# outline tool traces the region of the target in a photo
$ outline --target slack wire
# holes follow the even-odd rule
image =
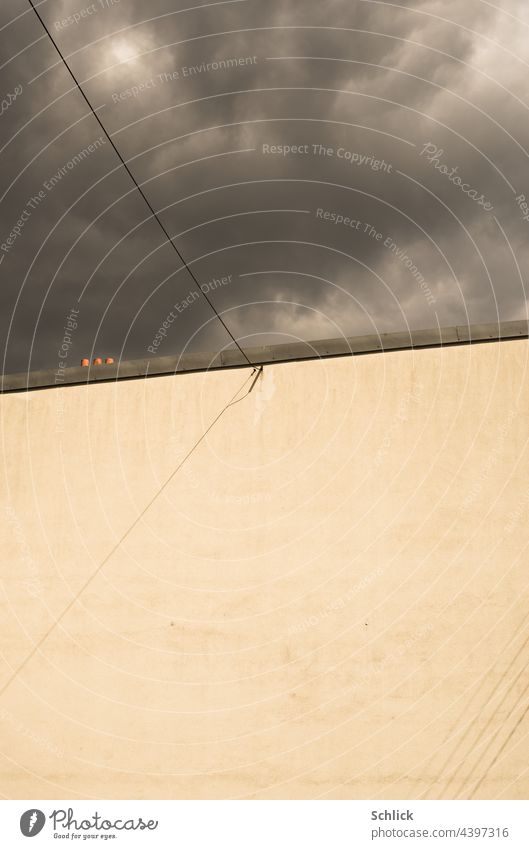
[[[17,677],[21,671],[38,652],[45,641],[72,608],[82,594],[99,574],[110,559],[137,525],[179,471],[223,415],[228,409],[241,401],[251,393],[257,380],[263,371],[263,366],[253,368],[231,399],[221,410],[208,427],[151,498],[114,545],[96,569],[85,582],[67,605],[21,663],[12,673],[0,690],[0,698]],[[236,399],[244,387],[252,377],[254,378],[248,390],[241,398]]]
[[[210,307],[248,364],[253,365],[240,345],[233,335],[207,295],[202,289],[198,280],[175,243],[136,179],[92,105],[43,19],[34,4],[33,0],[27,0],[36,15],[78,90],[98,123],[113,149],[144,201],[153,217],[158,223],[168,242],[173,248],[183,265],[187,270]]]

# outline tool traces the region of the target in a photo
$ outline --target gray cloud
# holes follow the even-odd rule
[[[529,195],[526,87],[528,13],[523,3],[513,0],[500,9],[484,2],[351,3],[346,0],[216,3],[189,10],[187,3],[158,0],[147,7],[134,0],[88,3],[47,0],[38,7],[98,113],[200,282],[210,286],[211,298],[234,334],[247,345],[289,337],[308,338],[527,317],[524,275],[528,250],[521,194]],[[27,220],[1,260],[1,328],[6,372],[55,365],[66,316],[74,305],[80,316],[69,353],[71,365],[92,352],[128,357],[145,356],[158,328],[195,287],[118,162],[108,142],[96,143],[101,131],[24,0],[3,3],[0,24],[8,53],[2,72],[2,96],[23,89],[0,118],[1,171],[0,242],[4,244],[25,210]],[[158,353],[217,348],[231,342],[202,297],[178,310]],[[467,193],[473,189],[494,207],[488,211]],[[28,215],[28,201],[41,190],[45,195]],[[280,147],[298,148],[283,156]],[[228,284],[213,283],[231,275]]]

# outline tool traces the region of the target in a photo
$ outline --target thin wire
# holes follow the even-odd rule
[[[35,13],[45,31],[84,100],[88,106],[119,159],[150,211],[162,230],[168,242],[173,248],[183,265],[187,270],[208,304],[248,364],[253,365],[240,345],[233,335],[207,295],[203,290],[198,280],[175,243],[136,179],[86,95],[55,40],[32,0],[27,0]]]
[[[263,366],[253,369],[236,392],[177,466],[111,549],[97,568],[90,576],[53,623],[48,630],[35,645],[19,666],[11,675],[0,690],[0,698],[18,676],[21,671],[38,652],[45,641],[78,600],[82,594],[104,567],[161,494],[225,412],[232,406],[241,401],[250,394],[258,378],[263,370]],[[253,375],[256,375],[247,392],[239,399],[235,400]]]

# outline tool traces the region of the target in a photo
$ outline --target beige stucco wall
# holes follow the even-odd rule
[[[529,435],[528,342],[517,341],[269,366],[249,396],[248,370],[169,377],[2,396],[1,734],[0,791],[7,798],[137,798],[239,797],[262,798],[526,798],[529,788],[527,695],[529,491],[527,439]],[[228,408],[138,522],[138,516],[239,388],[240,401]]]

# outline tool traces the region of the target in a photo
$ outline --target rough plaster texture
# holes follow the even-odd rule
[[[249,369],[39,391],[2,397],[2,536],[0,729],[1,733],[0,792],[7,798],[526,798],[529,789],[527,692],[529,492],[528,459],[529,342],[509,342],[267,366],[249,396]],[[156,493],[221,412],[219,419],[156,498]]]

